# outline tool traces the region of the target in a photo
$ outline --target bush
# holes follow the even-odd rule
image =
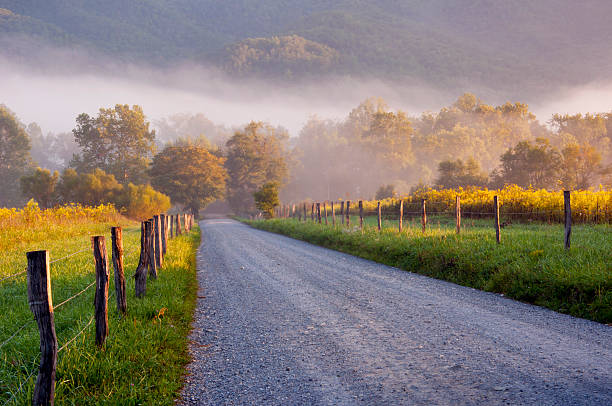
[[[116,204],[123,209],[120,210],[128,217],[132,219],[145,220],[158,213],[167,211],[171,206],[170,198],[162,193],[155,190],[149,185],[135,185],[131,183],[125,187]]]

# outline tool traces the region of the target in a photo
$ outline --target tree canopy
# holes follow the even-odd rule
[[[16,206],[22,203],[22,199],[20,191],[20,177],[23,176],[31,165],[31,158],[30,154],[31,144],[23,126],[17,119],[14,114],[1,104],[0,106],[0,206]]]

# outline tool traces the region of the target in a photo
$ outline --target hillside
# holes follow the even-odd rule
[[[110,0],[103,2],[92,0],[0,0],[0,35],[5,39],[18,35],[61,46],[81,46],[123,59],[165,65],[184,60],[216,65],[244,75],[283,76],[292,78],[332,73],[393,79],[408,78],[453,88],[460,88],[479,85],[503,89],[510,95],[522,95],[566,85],[576,85],[606,77],[612,66],[612,52],[607,50],[612,31],[608,18],[612,10],[612,3],[607,0],[541,0],[537,2],[526,0],[459,0],[451,3],[441,0],[320,1],[264,0],[255,3],[244,0],[213,1],[209,0]],[[287,43],[291,37],[294,44],[288,48]]]

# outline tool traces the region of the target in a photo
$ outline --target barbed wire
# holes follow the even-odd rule
[[[27,272],[27,266],[24,270],[11,275],[9,275],[0,279],[0,282],[2,282],[11,278],[16,277],[23,274]]]
[[[75,298],[79,296],[86,291],[92,287],[96,282],[97,281],[94,281],[91,283],[82,290],[74,295],[65,300],[59,304],[53,307],[53,309],[54,311],[58,309],[60,307],[69,302]]]
[[[90,326],[94,319],[94,316],[92,316],[87,324],[73,337],[58,349],[58,354],[81,335],[87,328],[88,327]]]

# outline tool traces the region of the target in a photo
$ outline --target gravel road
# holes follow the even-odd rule
[[[191,341],[192,361],[180,404],[190,405],[358,405],[468,405],[472,404],[553,405],[612,405],[612,327],[564,315],[490,294],[417,275],[277,235],[253,229],[231,220],[202,221],[202,243],[198,253],[198,274],[200,290]]]

